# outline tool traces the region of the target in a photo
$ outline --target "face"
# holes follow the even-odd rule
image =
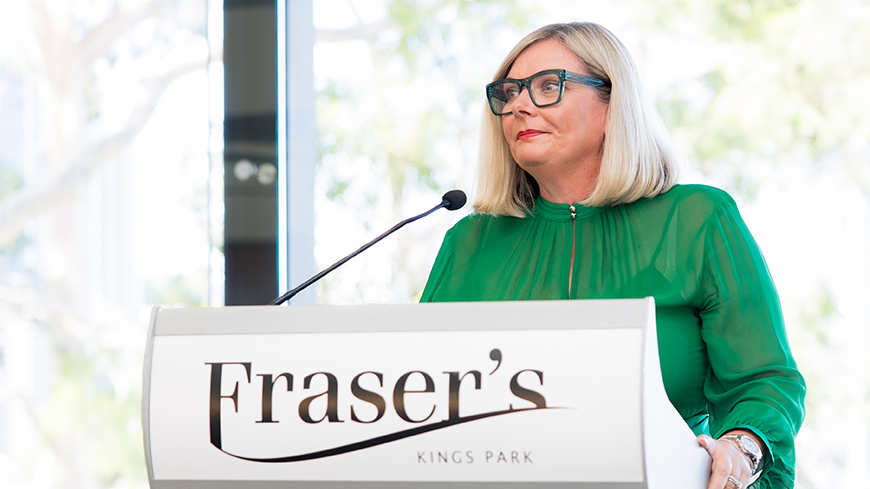
[[[512,114],[501,116],[504,136],[517,163],[544,187],[549,179],[571,178],[581,172],[596,177],[599,168],[608,106],[598,98],[596,91],[593,87],[567,82],[561,103],[540,109],[533,104],[526,89],[512,102]],[[556,40],[544,40],[529,46],[517,57],[508,74],[507,78],[522,79],[546,69],[563,69],[579,74],[590,75],[575,54]]]

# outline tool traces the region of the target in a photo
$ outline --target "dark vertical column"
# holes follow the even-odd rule
[[[225,231],[224,244],[225,266],[225,301],[227,305],[264,304],[279,295],[277,281],[277,112],[276,57],[277,41],[275,0],[225,0],[224,9],[225,153]]]

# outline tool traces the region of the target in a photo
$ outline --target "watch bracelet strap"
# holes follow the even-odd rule
[[[736,447],[749,459],[752,471],[750,475],[755,476],[759,471],[763,455],[760,448],[752,439],[743,435],[724,435],[719,438],[721,440],[725,440],[732,444]],[[744,445],[743,438],[745,438],[749,440],[758,448],[759,454],[756,454],[751,451]]]

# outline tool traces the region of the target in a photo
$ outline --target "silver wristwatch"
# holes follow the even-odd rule
[[[750,462],[753,477],[758,472],[763,455],[761,448],[758,445],[751,437],[744,435],[725,435],[719,438],[721,440],[726,440],[732,443],[746,455]]]

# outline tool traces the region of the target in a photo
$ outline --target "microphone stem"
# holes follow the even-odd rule
[[[406,219],[395,225],[387,231],[362,246],[354,252],[338,261],[309,279],[295,288],[290,290],[279,297],[271,301],[268,305],[279,305],[285,302],[332,271],[362,252],[405,225],[427,216],[439,209],[449,204],[446,200],[442,202],[426,212],[420,214]]]

